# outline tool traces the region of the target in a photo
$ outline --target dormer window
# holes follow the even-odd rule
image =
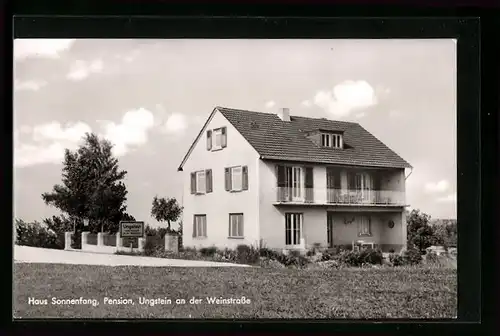
[[[343,144],[342,135],[340,134],[326,133],[322,133],[321,136],[321,146],[325,147],[336,148],[342,148]]]

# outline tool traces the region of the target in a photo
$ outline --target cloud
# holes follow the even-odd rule
[[[16,79],[14,83],[14,90],[17,91],[24,91],[22,90],[31,91],[37,91],[48,84],[47,83],[46,81],[38,81],[34,80],[22,81]]]
[[[277,104],[273,101],[269,101],[265,103],[265,107],[267,108],[271,108],[275,106]]]
[[[425,188],[427,192],[432,193],[443,192],[449,189],[449,183],[445,180],[441,180],[440,182],[434,183],[430,182],[425,184]]]
[[[99,59],[91,61],[93,62],[88,62],[80,60],[75,61],[71,67],[69,72],[66,77],[70,80],[75,81],[79,81],[84,79],[88,77],[92,73],[100,73],[103,69],[103,61]]]
[[[118,124],[108,121],[102,121],[105,130],[103,136],[111,142],[114,146],[113,151],[115,155],[120,156],[124,155],[131,147],[143,145],[148,142],[148,130],[154,126],[154,114],[148,110],[143,108],[129,111],[125,113],[120,124]]]
[[[309,100],[304,100],[301,104],[302,106],[307,107],[311,107],[312,105],[311,101]]]
[[[456,192],[450,194],[445,197],[438,198],[437,201],[440,202],[444,203],[455,202],[457,201],[457,196]]]
[[[363,112],[357,114],[354,116],[358,119],[362,118],[367,114]]]
[[[184,115],[179,113],[172,113],[168,118],[165,124],[165,131],[169,133],[174,133],[182,131],[186,129],[187,125],[187,121]]]
[[[30,57],[57,58],[59,58],[61,52],[67,50],[72,46],[76,39],[15,39],[13,46],[14,60],[21,60]]]
[[[49,123],[34,126],[32,129],[30,126],[22,126],[15,131],[15,135],[14,166],[19,167],[23,167],[40,164],[49,163],[61,163],[64,156],[64,152],[65,148],[75,150],[85,133],[92,131],[89,125],[82,122],[62,126],[59,122],[54,121]],[[32,144],[20,143],[18,137],[20,133],[31,134],[33,142]]]
[[[349,115],[354,110],[360,108],[365,108],[377,104],[377,100],[374,89],[365,81],[356,81],[348,80],[337,85],[330,91],[318,91],[314,98],[314,103],[321,108],[337,117],[344,117]]]

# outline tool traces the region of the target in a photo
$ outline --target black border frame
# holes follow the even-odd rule
[[[163,18],[129,17],[16,17],[14,37],[94,37],[121,38],[125,37],[170,38],[236,38],[241,37],[264,38],[436,38],[458,38],[457,51],[458,58],[457,97],[458,156],[458,223],[479,223],[481,205],[491,220],[493,212],[485,207],[493,205],[490,198],[485,202],[481,199],[481,187],[492,191],[492,185],[481,179],[481,165],[480,150],[483,156],[493,153],[495,146],[481,147],[479,142],[480,132],[480,100],[479,43],[480,25],[478,17],[434,18],[311,18],[307,19],[284,17],[178,17]],[[377,320],[371,321],[349,320],[335,321],[330,323],[322,322],[305,326],[308,331],[326,330],[335,331],[355,330],[357,326],[373,332],[385,330],[407,332],[415,327],[423,332],[423,327],[444,326],[441,322],[454,325],[456,331],[465,332],[474,330],[481,318],[481,254],[480,249],[481,225],[459,225],[459,242],[460,248],[458,277],[459,304],[459,320],[418,320],[411,324],[401,320]],[[249,324],[250,321],[232,321],[237,329],[253,327],[258,330],[290,330],[284,320],[270,320],[270,322]],[[177,325],[185,330],[206,330],[209,325],[227,328],[229,321],[217,321],[194,324],[195,320],[189,320],[182,324],[171,322],[168,328],[175,331]],[[130,320],[124,327],[133,329],[145,325],[139,320]],[[491,133],[496,125],[490,124],[484,127],[490,132],[483,135],[483,140],[492,138]],[[45,4],[35,12],[54,11]],[[42,328],[44,320],[38,320],[35,327]],[[293,321],[292,328],[307,321]],[[26,319],[14,323],[26,327]],[[487,171],[489,178],[495,173],[495,169]],[[85,319],[85,327],[91,327],[87,323],[95,320]],[[68,320],[58,320],[60,325],[67,324]],[[7,42],[7,49],[13,48],[11,42]],[[140,8],[131,5],[133,11]],[[78,320],[69,320],[74,325]],[[11,145],[12,138],[5,143]],[[11,89],[12,81],[6,87]]]

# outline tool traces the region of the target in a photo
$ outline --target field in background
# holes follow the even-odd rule
[[[116,267],[50,264],[14,264],[14,317],[19,318],[219,318],[452,318],[456,316],[457,304],[457,282],[456,269],[419,267],[383,268],[360,268],[313,270],[246,268],[190,268]],[[101,302],[96,308],[89,305],[28,305],[29,296],[36,299],[67,298],[80,298],[97,299]],[[186,304],[157,305],[151,306],[139,304],[139,297],[152,298],[186,299]],[[205,297],[239,298],[244,297],[251,300],[250,304],[219,305],[205,303]],[[135,305],[103,305],[104,297],[134,299]],[[204,302],[196,305],[188,303],[192,297],[201,298]]]

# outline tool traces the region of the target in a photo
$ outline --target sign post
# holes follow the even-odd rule
[[[144,222],[140,221],[121,221],[119,226],[119,230],[120,238],[142,238],[144,235]],[[132,252],[133,245],[132,247],[132,242],[130,242],[130,247]]]

